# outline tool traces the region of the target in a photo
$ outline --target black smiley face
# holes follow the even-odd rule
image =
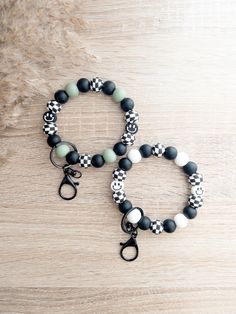
[[[48,111],[44,113],[43,117],[44,121],[49,123],[50,122],[55,122],[57,121],[57,117],[56,114],[50,111]]]
[[[135,134],[138,132],[138,125],[135,123],[127,123],[125,128],[128,133]]]

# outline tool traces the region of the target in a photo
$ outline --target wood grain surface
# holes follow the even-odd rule
[[[14,1],[2,0],[1,5],[1,77],[0,200],[0,313],[227,313],[236,313],[236,230],[235,226],[236,216],[236,108],[236,2],[232,0],[197,0],[75,1]],[[198,163],[200,172],[204,174],[206,193],[205,202],[196,219],[190,222],[187,228],[155,237],[151,232],[140,232],[138,238],[140,256],[134,263],[125,263],[119,256],[119,242],[128,238],[120,228],[121,215],[111,199],[110,185],[112,172],[117,163],[102,168],[85,170],[80,181],[79,196],[71,202],[62,201],[56,193],[63,174],[49,163],[49,148],[42,130],[42,117],[46,103],[57,89],[62,88],[68,81],[97,75],[112,80],[126,89],[128,96],[134,99],[140,118],[136,147],[143,143],[173,145],[189,154],[190,158]],[[77,144],[80,152],[99,153],[117,141],[123,129],[124,124],[120,108],[104,95],[90,93],[71,100],[64,108],[58,119],[59,130],[63,138]],[[147,159],[136,165],[128,175],[126,182],[127,197],[137,206],[141,206],[152,219],[171,217],[183,209],[189,190],[184,174],[171,161]]]

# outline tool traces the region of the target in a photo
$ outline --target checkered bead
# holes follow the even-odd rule
[[[122,190],[117,191],[113,192],[112,197],[113,197],[113,201],[117,204],[123,203],[126,199],[126,195],[124,191]]]
[[[55,134],[58,130],[57,125],[54,123],[45,123],[43,128],[43,132],[47,135],[51,135]]]
[[[91,165],[92,156],[87,154],[81,154],[79,157],[79,163],[81,167],[86,168],[90,167]]]
[[[152,149],[152,154],[157,157],[162,157],[163,153],[164,155],[165,149],[165,147],[161,144],[159,143],[155,145]]]
[[[57,113],[61,111],[62,107],[62,105],[55,100],[51,100],[47,102],[47,106],[48,110],[52,111],[52,112],[57,114]]]
[[[157,235],[161,233],[163,230],[164,229],[163,224],[160,220],[154,220],[156,221],[152,221],[151,224],[150,229],[153,233]]]
[[[203,204],[203,198],[200,196],[192,194],[192,195],[189,196],[188,203],[191,207],[196,208],[196,209],[202,206]]]
[[[134,122],[139,120],[139,115],[136,111],[132,110],[129,110],[129,111],[125,113],[125,119],[127,123],[134,123]]]
[[[199,185],[203,182],[203,177],[202,175],[198,173],[196,173],[192,174],[190,177],[189,175],[188,181],[192,186]]]
[[[123,181],[126,179],[126,171],[123,170],[119,168],[116,168],[113,172],[113,178],[114,180]]]
[[[90,82],[90,88],[91,90],[96,92],[100,92],[103,86],[104,82],[98,77],[93,78]]]
[[[135,140],[135,136],[132,134],[127,132],[123,134],[121,138],[121,142],[125,145],[126,145],[130,146],[134,144]]]

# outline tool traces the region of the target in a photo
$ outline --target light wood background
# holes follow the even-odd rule
[[[236,2],[232,0],[199,0],[71,1],[6,1],[1,1],[2,29],[1,85],[0,224],[0,313],[232,313],[236,313],[236,227],[236,108]],[[204,174],[206,191],[205,203],[196,219],[190,222],[186,229],[156,237],[150,232],[140,232],[138,238],[140,256],[134,263],[127,263],[119,258],[119,242],[128,238],[120,229],[121,216],[111,199],[110,184],[112,171],[116,164],[107,166],[99,170],[91,169],[83,171],[78,197],[70,202],[62,201],[56,193],[63,174],[51,165],[48,158],[49,149],[42,131],[42,115],[47,101],[56,89],[63,87],[68,81],[96,75],[112,80],[127,90],[128,95],[134,99],[140,116],[140,130],[137,137],[136,147],[143,143],[173,145],[189,154],[199,165],[199,171]],[[118,140],[124,125],[120,108],[103,95],[90,93],[73,100],[65,106],[58,120],[60,135],[78,145],[80,152],[99,153]],[[129,199],[137,206],[143,207],[153,219],[172,217],[183,208],[189,190],[185,177],[172,163],[162,159],[153,161],[149,159],[135,166],[126,179],[126,191]]]

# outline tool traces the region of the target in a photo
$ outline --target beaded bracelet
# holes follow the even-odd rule
[[[138,114],[134,109],[134,103],[132,99],[126,97],[126,93],[122,88],[116,87],[115,83],[111,81],[103,82],[100,78],[96,77],[89,81],[88,79],[84,78],[79,79],[77,83],[73,82],[67,84],[64,90],[58,90],[54,95],[54,100],[48,101],[47,106],[48,111],[43,114],[44,125],[43,130],[46,135],[48,135],[47,143],[51,147],[50,160],[55,167],[62,169],[64,173],[64,177],[59,187],[59,195],[66,200],[72,200],[76,195],[79,182],[75,182],[72,177],[79,178],[83,175],[80,171],[72,169],[71,166],[79,163],[80,167],[85,168],[92,166],[96,168],[100,168],[106,163],[113,163],[117,158],[117,156],[121,156],[125,154],[127,150],[127,146],[133,145],[135,141],[135,135],[138,130],[137,122],[139,118]],[[75,145],[67,141],[62,141],[59,135],[57,134],[58,130],[56,123],[57,119],[57,115],[61,110],[63,105],[72,97],[78,96],[80,92],[85,93],[90,90],[96,92],[103,91],[104,94],[112,96],[113,101],[120,104],[121,108],[125,113],[124,119],[126,120],[125,130],[121,137],[120,141],[114,145],[113,149],[109,148],[104,150],[103,154],[96,154],[92,156],[89,154],[80,154]],[[66,184],[70,185],[73,189],[74,193],[70,198],[62,194],[62,187]],[[59,164],[55,159],[55,157],[63,159],[65,158],[66,162],[64,165]]]
[[[138,228],[142,230],[150,229],[153,233],[157,235],[164,231],[168,233],[171,233],[175,231],[176,227],[183,228],[187,226],[189,219],[195,218],[197,214],[197,209],[203,205],[204,188],[202,184],[203,178],[201,174],[197,173],[197,164],[189,160],[188,154],[181,152],[177,152],[177,149],[171,146],[166,148],[161,144],[159,143],[152,147],[147,144],[142,145],[139,149],[131,149],[126,157],[119,160],[119,167],[113,171],[113,180],[111,184],[111,188],[113,192],[112,196],[115,203],[119,205],[119,209],[123,216],[121,223],[122,230],[126,233],[130,234],[130,239],[124,243],[120,243],[121,247],[120,254],[123,259],[127,261],[134,261],[138,256],[139,251],[136,239],[138,232]],[[152,156],[159,157],[165,156],[164,157],[169,160],[174,160],[176,165],[182,167],[184,171],[188,176],[188,181],[191,186],[191,194],[188,199],[187,205],[183,210],[183,214],[179,213],[172,219],[167,219],[162,222],[161,220],[157,219],[152,221],[148,216],[144,215],[144,211],[139,207],[134,207],[130,201],[126,199],[126,195],[124,189],[124,181],[126,177],[126,171],[131,170],[132,165],[141,161],[142,157],[145,158]],[[124,249],[128,247],[135,247],[135,253],[134,257],[130,258],[125,257],[123,253]]]

